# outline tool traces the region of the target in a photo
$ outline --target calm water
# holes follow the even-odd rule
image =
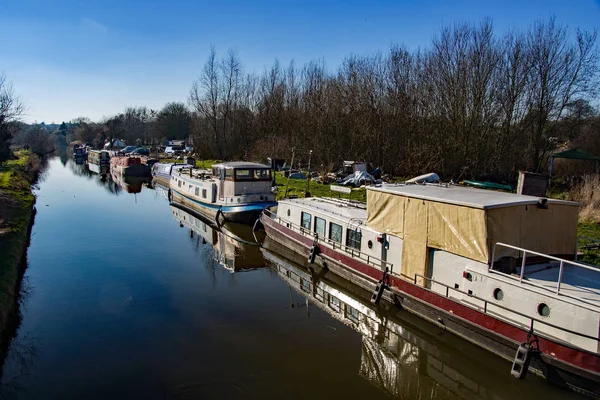
[[[509,377],[509,364],[416,318],[369,304],[369,294],[348,286],[337,278],[324,276],[315,287],[316,277],[289,261],[290,254],[281,255],[252,245],[253,236],[249,230],[233,226],[220,233],[180,208],[170,206],[162,191],[138,182],[124,188],[109,180],[104,182],[70,160],[52,159],[37,192],[37,213],[28,254],[20,309],[22,320],[2,369],[1,398],[171,398],[178,399],[235,398],[343,398],[464,399],[578,398],[530,375],[522,382]]]

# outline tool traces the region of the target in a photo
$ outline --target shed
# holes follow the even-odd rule
[[[596,174],[600,174],[600,157],[592,155],[578,148],[575,148],[561,152],[556,153],[551,156],[549,171],[549,177],[552,178],[552,173],[554,161],[555,158],[574,159],[591,161],[595,162],[595,168]]]

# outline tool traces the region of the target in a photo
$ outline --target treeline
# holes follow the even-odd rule
[[[85,143],[92,143],[95,147],[100,148],[109,140],[116,138],[123,139],[130,145],[158,145],[168,139],[188,139],[190,135],[191,113],[184,103],[172,102],[165,105],[162,109],[157,111],[143,107],[128,107],[124,112],[117,115],[105,118],[99,122],[94,122],[84,117],[76,118],[66,133],[66,142],[78,140]]]
[[[268,156],[290,158],[292,148],[296,148],[296,159],[306,162],[311,149],[313,164],[328,168],[346,159],[367,160],[391,173],[408,176],[433,170],[447,177],[488,176],[508,180],[514,179],[518,170],[545,171],[550,153],[564,145],[581,145],[600,154],[599,121],[597,111],[589,104],[597,104],[600,65],[596,32],[569,31],[553,18],[533,25],[524,32],[511,31],[501,35],[494,33],[492,22],[486,19],[478,25],[460,24],[443,28],[428,48],[410,51],[401,46],[392,46],[388,52],[371,55],[350,55],[332,72],[321,59],[298,68],[293,62],[285,68],[276,62],[261,74],[246,73],[236,53],[232,51],[220,59],[213,47],[201,74],[190,91],[190,104],[193,109],[192,132],[196,150],[202,157],[224,159],[263,159]]]

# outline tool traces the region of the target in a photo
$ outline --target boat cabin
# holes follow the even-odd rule
[[[173,172],[171,179],[171,187],[194,200],[204,203],[214,203],[226,205],[238,205],[256,202],[273,201],[275,196],[271,191],[272,183],[271,171],[270,167],[262,164],[250,162],[224,162],[212,166],[212,170],[202,170],[194,168],[181,168]]]
[[[227,162],[213,165],[212,170],[213,179],[219,181],[219,192],[223,197],[239,196],[256,193],[270,193],[272,181],[270,167],[262,164],[250,162]]]

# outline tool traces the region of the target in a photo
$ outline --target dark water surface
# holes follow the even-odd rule
[[[329,398],[373,399],[395,397],[406,399],[463,399],[578,398],[574,394],[555,388],[530,374],[523,382],[509,377],[510,364],[411,316],[370,306],[367,293],[349,287],[337,278],[325,276],[316,287],[314,277],[281,255],[247,244],[248,230],[236,237],[213,230],[202,221],[168,204],[163,191],[136,184],[125,189],[110,181],[104,182],[70,160],[52,159],[37,192],[37,214],[29,248],[20,309],[22,320],[2,369],[1,397],[26,399],[167,398],[181,399],[238,398],[324,399]]]

